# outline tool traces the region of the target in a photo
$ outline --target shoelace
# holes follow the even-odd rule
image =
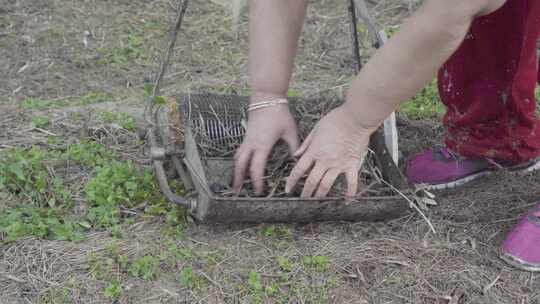
[[[454,152],[447,148],[442,148],[441,147],[440,152],[446,159],[450,159],[459,160],[461,159],[461,156],[460,156]]]
[[[504,169],[504,166],[503,166],[494,160],[490,158],[486,158],[487,161],[492,165],[498,168],[499,169]]]
[[[461,156],[447,148],[441,148],[440,153],[445,157],[448,159],[460,160],[464,160],[463,159]],[[489,158],[485,158],[486,161],[490,164],[499,169],[504,169],[504,166],[499,163],[493,159]]]

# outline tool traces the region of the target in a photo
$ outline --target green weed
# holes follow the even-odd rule
[[[145,202],[146,206],[143,216],[149,217],[158,216],[165,216],[165,224],[163,229],[168,231],[173,235],[177,236],[181,234],[189,218],[187,210],[181,207],[168,203],[160,192],[152,172],[148,169],[140,170],[130,162],[107,161],[106,166],[97,167],[95,176],[85,185],[86,202],[90,207],[87,213],[87,219],[95,228],[109,228],[114,237],[120,238],[122,233],[121,224],[130,218],[121,218],[120,208],[132,208]]]
[[[121,162],[113,161],[107,166],[98,168],[96,176],[89,181],[85,187],[86,203],[91,206],[88,217],[93,224],[98,227],[110,227],[119,223],[119,207],[131,208],[140,203],[149,202],[162,201],[163,199],[159,192],[152,173],[148,169],[143,171],[138,170],[131,162]]]
[[[90,253],[87,258],[89,267],[89,271],[93,278],[99,280],[103,280],[109,278],[113,273],[115,266],[115,262],[114,258],[110,257],[103,258],[98,256],[94,253]]]
[[[46,164],[52,158],[50,154],[38,148],[33,148],[29,150],[15,149],[0,154],[0,193],[6,192],[16,196],[23,201],[28,202],[44,207],[44,206],[55,207],[60,204],[67,204],[70,200],[70,195],[63,185],[62,179],[50,173]]]
[[[159,270],[160,261],[157,257],[146,255],[136,259],[129,268],[129,273],[134,276],[141,278],[145,280],[150,280],[156,277]]]
[[[198,257],[196,253],[192,248],[188,248],[178,247],[177,244],[172,243],[168,245],[167,250],[162,254],[162,258],[171,268],[179,264],[190,263],[196,260]]]
[[[152,95],[154,85],[150,83],[146,83],[145,85],[144,83],[144,97],[149,100]],[[167,103],[166,99],[162,96],[155,96],[153,100],[154,103],[158,105],[163,105],[167,104]]]
[[[126,31],[126,38],[121,41],[121,45],[110,49],[101,48],[97,50],[100,56],[97,64],[106,65],[113,65],[121,67],[125,67],[135,60],[140,59],[146,59],[147,57],[146,51],[144,47],[144,37],[142,32],[133,28]]]
[[[143,216],[155,217],[158,216],[163,216],[165,220],[165,225],[162,226],[162,230],[163,236],[167,237],[178,238],[183,236],[184,229],[186,228],[187,224],[193,221],[189,214],[188,210],[175,204],[170,203],[164,199],[155,199],[145,210]],[[184,193],[183,186],[179,183],[172,183],[170,184],[172,191],[181,195]]]
[[[123,290],[122,285],[120,281],[116,279],[111,281],[105,289],[104,292],[104,296],[109,299],[114,300],[118,299],[122,294]]]
[[[123,238],[124,232],[125,227],[130,224],[127,224],[133,220],[134,219],[128,218],[128,219],[124,219],[123,223],[112,226],[109,230],[110,236],[116,239],[120,239]]]
[[[46,109],[48,106],[49,102],[42,100],[38,98],[29,98],[27,99],[26,99],[22,102],[21,107],[27,109],[37,109],[41,110],[42,109]]]
[[[368,30],[366,26],[362,23],[358,23],[356,28],[357,32],[361,34],[365,34],[368,33]]]
[[[62,140],[58,137],[53,136],[49,136],[47,139],[47,144],[51,146],[58,146],[62,144]]]
[[[118,244],[116,241],[111,241],[106,247],[105,249],[108,257],[116,258],[119,254],[119,251]]]
[[[280,293],[280,285],[276,282],[270,282],[265,288],[265,294],[269,297],[275,297],[279,295]]]
[[[34,127],[43,129],[44,128],[48,127],[50,124],[50,119],[46,116],[36,116],[32,118],[32,123]]]
[[[60,211],[45,208],[31,207],[20,207],[18,208],[3,210],[0,214],[0,233],[5,236],[2,238],[7,242],[14,241],[20,237],[31,236],[42,238],[58,240],[75,241],[81,241],[84,237],[83,232],[83,228],[78,224]]]
[[[157,33],[155,34],[163,35],[163,30],[162,32],[163,27],[162,20],[145,20],[145,21],[142,25],[142,29],[145,31],[154,31]]]
[[[168,203],[160,192],[151,169],[139,170],[133,163],[113,161],[114,153],[108,150],[101,144],[91,141],[84,140],[79,143],[70,145],[64,150],[44,150],[39,148],[10,150],[0,153],[0,198],[4,200],[18,200],[22,205],[16,208],[4,207],[0,216],[0,236],[3,241],[12,241],[24,236],[32,236],[57,240],[78,241],[82,239],[84,230],[93,228],[108,228],[113,237],[122,238],[123,224],[130,220],[119,211],[123,208],[131,208],[143,204],[147,207],[142,216],[164,216],[165,222],[164,229],[174,230],[174,235],[180,235],[189,219],[186,209]],[[95,168],[95,174],[85,186],[84,191],[88,208],[85,218],[75,221],[71,219],[68,210],[72,203],[71,194],[61,178],[55,175],[55,168],[70,161],[85,166]],[[177,185],[178,191],[182,190],[180,185]]]
[[[124,269],[126,269],[128,267],[129,261],[130,261],[128,256],[126,255],[118,255],[117,257],[117,261],[120,267]]]
[[[215,265],[223,261],[225,255],[222,250],[195,250],[194,248],[184,247],[179,247],[176,243],[170,242],[167,246],[167,250],[161,253],[161,260],[165,262],[169,267],[174,267],[180,265],[184,265],[187,263],[191,263],[196,262],[200,264],[207,265]]]
[[[18,149],[11,150],[0,154],[0,193],[2,197],[16,197],[21,204],[15,208],[5,209],[0,215],[0,231],[5,237],[5,241],[12,241],[24,236],[34,236],[42,238],[59,240],[78,241],[83,239],[83,226],[71,219],[65,210],[71,205],[71,196],[60,177],[54,175],[53,164],[63,158],[59,151],[47,151],[37,148],[33,148],[28,150]]]
[[[201,290],[204,286],[206,284],[206,280],[203,276],[196,274],[191,266],[185,266],[180,273],[179,278],[180,286],[194,290]]]
[[[294,98],[296,97],[300,97],[302,96],[302,92],[298,90],[294,89],[290,88],[292,89],[289,89],[287,93],[288,97]]]
[[[388,37],[389,38],[396,34],[400,29],[400,27],[398,26],[389,26],[391,27],[386,27],[384,30]]]
[[[120,213],[117,207],[110,205],[105,205],[101,206],[96,206],[89,209],[86,216],[88,220],[93,226],[97,228],[104,227],[110,227],[111,229],[120,223]]]
[[[251,298],[254,303],[262,303],[263,298],[264,294],[264,290],[262,281],[261,276],[258,272],[252,271],[248,274],[248,278],[247,285],[249,294]]]
[[[172,205],[172,207],[170,203],[162,201],[164,202],[159,202],[150,206],[147,212],[150,216],[154,211],[156,215],[161,215],[165,214],[165,222],[168,227],[172,227],[183,228],[191,219],[187,210],[184,208],[177,205]],[[181,191],[177,191],[176,193],[181,193]]]
[[[325,272],[329,269],[330,265],[330,258],[327,256],[305,256],[302,261],[304,266],[312,269],[318,272]]]
[[[136,127],[135,125],[135,121],[133,117],[127,113],[119,112],[121,113],[106,112],[102,112],[100,116],[102,121],[106,123],[114,123],[129,131],[134,131]]]
[[[129,262],[128,258],[118,253],[118,248],[117,243],[113,242],[106,247],[107,256],[98,257],[94,252],[87,255],[87,260],[89,271],[93,279],[108,282],[103,292],[105,297],[112,300],[117,300],[122,295],[123,291],[122,283],[119,279],[120,275],[120,269],[126,269],[126,267]]]
[[[329,290],[338,287],[340,282],[337,276],[326,273],[330,267],[330,259],[326,256],[307,256],[302,259],[302,265],[299,265],[289,258],[281,256],[282,257],[276,257],[276,261],[282,273],[276,278],[271,278],[263,279],[261,275],[255,271],[250,272],[244,284],[240,286],[240,290],[247,292],[251,303],[264,303],[268,302],[277,303],[287,303],[296,302],[301,298],[306,303],[329,303]],[[305,272],[300,272],[304,275],[298,275],[295,268],[305,266]]]
[[[62,287],[53,287],[51,288],[45,292],[45,294],[40,297],[39,303],[48,304],[66,304],[73,303],[73,299],[72,299],[70,290],[68,288]]]
[[[223,250],[217,249],[218,250],[205,251],[201,252],[198,254],[203,263],[207,265],[215,265],[221,262],[225,258],[225,254]]]
[[[439,94],[436,80],[434,80],[421,91],[411,100],[402,104],[400,111],[403,114],[409,119],[413,120],[417,120],[439,118],[443,114],[445,110],[444,106],[441,101]]]
[[[150,170],[139,171],[131,162],[120,162],[114,161],[109,166],[98,168],[96,176],[89,181],[85,189],[88,203],[94,205],[111,205],[116,206],[121,205],[127,207],[133,207],[138,203],[151,199],[157,193],[157,187]]]
[[[82,96],[80,97],[76,97],[67,99],[68,102],[64,104],[66,105],[73,106],[80,106],[93,104],[105,102],[113,100],[114,98],[111,94],[107,93],[99,92],[93,92],[95,93],[90,93]]]
[[[292,232],[290,227],[285,225],[266,225],[261,228],[261,233],[266,237],[274,239],[288,239],[292,237]]]
[[[288,258],[280,256],[279,255],[276,259],[281,271],[286,272],[292,272],[294,268],[294,265],[292,261]]]
[[[437,85],[437,80],[435,79],[429,84],[412,99],[402,104],[402,105],[399,111],[409,119],[418,120],[440,118],[446,111],[445,107],[440,98]],[[540,88],[537,87],[535,93],[536,100],[539,106],[537,112],[540,116]]]
[[[241,89],[241,91],[240,95],[245,96],[251,96],[253,93],[251,88],[249,87],[245,87]]]
[[[70,145],[67,149],[65,155],[67,159],[81,165],[92,167],[101,166],[105,165],[111,161],[114,157],[114,153],[110,150],[105,147],[101,144],[94,141],[86,140],[81,140],[79,143]]]
[[[91,93],[78,97],[74,97],[59,99],[44,100],[39,98],[28,98],[22,101],[21,106],[23,109],[36,110],[41,110],[53,108],[61,108],[69,106],[81,106],[104,102],[113,100],[112,95],[105,93],[97,92],[95,93]]]
[[[74,112],[70,112],[68,113],[68,117],[73,120],[82,120],[83,118],[83,114],[81,112],[75,111]]]
[[[321,286],[312,286],[305,284],[294,284],[291,289],[290,292],[292,296],[303,299],[305,303],[321,304],[332,303],[331,299],[328,293],[330,287],[325,284]]]
[[[219,85],[214,88],[216,89],[212,89],[212,91],[219,95],[237,95],[237,91],[233,85],[229,84],[227,85]]]

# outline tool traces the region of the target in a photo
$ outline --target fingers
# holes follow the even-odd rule
[[[256,195],[260,195],[264,189],[264,173],[266,165],[267,160],[270,153],[270,151],[256,151],[251,159],[250,172],[251,181],[252,181]]]
[[[294,151],[294,157],[299,157],[304,154],[307,149],[309,146],[313,138],[315,130],[313,130],[304,141],[298,150],[297,149],[295,153]]]
[[[241,190],[243,183],[245,179],[246,172],[252,156],[253,152],[252,150],[244,149],[240,148],[236,154],[235,157],[234,182],[233,180],[233,191],[238,194]]]
[[[358,189],[358,170],[354,170],[352,171],[347,172],[346,176],[348,187],[348,188],[346,196],[350,198],[354,197],[357,193]]]
[[[337,170],[329,170],[324,176],[320,183],[317,191],[315,195],[315,197],[320,198],[326,197],[333,186],[337,177],[342,173]]]
[[[307,156],[307,155],[302,156],[291,172],[290,176],[287,178],[286,187],[285,189],[286,193],[290,193],[294,187],[306,172],[312,167],[313,163],[314,162],[312,158]]]
[[[288,144],[291,154],[292,155],[296,154],[295,153],[298,149],[300,144],[299,141],[298,135],[296,131],[292,132],[288,132],[288,133],[284,135],[283,140]]]
[[[301,195],[303,198],[307,198],[312,196],[313,193],[316,189],[327,170],[328,169],[318,164],[316,164],[315,167],[311,171],[305,183],[303,191]]]

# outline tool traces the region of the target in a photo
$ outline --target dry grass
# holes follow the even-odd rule
[[[249,273],[257,272],[265,289],[276,282],[279,295],[286,295],[285,303],[431,303],[449,304],[480,303],[540,303],[540,283],[537,276],[513,269],[498,259],[499,244],[517,219],[540,195],[540,176],[517,177],[501,172],[456,190],[437,192],[439,206],[426,211],[439,234],[433,234],[426,223],[415,214],[385,223],[324,223],[280,226],[258,225],[190,225],[181,236],[172,237],[163,231],[161,220],[139,221],[122,228],[123,238],[116,240],[105,231],[93,231],[81,244],[28,238],[0,246],[0,303],[110,303],[103,295],[109,279],[98,278],[89,257],[105,262],[110,258],[110,243],[115,243],[119,252],[132,260],[141,256],[167,254],[172,243],[197,253],[194,259],[179,259],[173,264],[162,262],[156,279],[148,281],[135,278],[116,264],[108,275],[121,279],[124,292],[116,303],[253,303],[254,287],[249,286]],[[142,86],[155,69],[153,56],[162,43],[163,29],[174,17],[169,1],[55,1],[5,0],[0,7],[0,86],[1,117],[0,149],[34,145],[48,147],[50,134],[31,128],[32,118],[37,113],[49,115],[54,123],[45,130],[59,136],[61,146],[73,140],[91,136],[118,150],[122,157],[146,163],[136,134],[97,122],[93,110],[111,109],[128,112],[141,108]],[[245,15],[241,20],[238,34],[230,32],[231,18],[223,14],[222,8],[210,2],[195,2],[188,12],[185,31],[176,50],[177,55],[166,81],[165,93],[171,96],[184,89],[243,93],[247,91]],[[312,1],[291,91],[315,97],[323,91],[341,98],[353,75],[346,2]],[[21,110],[18,104],[30,96],[45,100],[79,96],[95,91],[112,93],[116,103],[38,111]],[[401,121],[403,157],[439,141],[442,131],[434,122],[412,123]],[[143,33],[145,56],[129,59],[128,64],[99,62],[102,56],[123,50],[133,33]],[[377,19],[387,26],[395,26],[410,10],[409,1],[376,1]],[[204,283],[203,288],[186,288],[179,283],[179,274],[187,264]],[[318,271],[303,261],[306,256],[328,257],[328,265]],[[79,183],[88,172],[64,172]],[[290,260],[292,269],[285,271],[276,260],[281,257]],[[93,32],[90,47],[83,45],[84,30]],[[275,303],[277,296],[266,297],[264,289],[262,303]],[[70,111],[82,111],[79,117],[63,116]]]

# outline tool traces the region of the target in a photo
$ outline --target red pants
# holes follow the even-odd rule
[[[524,162],[540,156],[540,121],[536,115],[535,89],[540,77],[537,56],[537,42],[540,35],[540,0],[508,0],[503,7],[490,15],[476,18],[464,42],[452,57],[444,64],[439,73],[439,90],[442,100],[448,109],[444,121],[447,131],[446,145],[452,150],[465,157],[474,158],[487,158],[514,163]]]

